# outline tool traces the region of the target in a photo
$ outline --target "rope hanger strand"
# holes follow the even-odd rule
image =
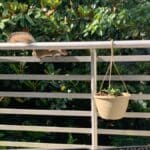
[[[127,93],[128,91],[127,87],[125,83],[126,82],[124,82],[122,77],[119,72],[119,71],[114,61],[114,50],[113,46],[114,44],[112,39],[111,42],[111,50],[110,63],[108,67],[104,77],[101,84],[100,88],[100,92],[102,90],[104,83],[105,79],[106,81],[106,76],[107,76],[109,72],[109,83],[108,87],[110,88],[111,86],[111,82],[112,72],[112,68],[114,65],[114,68],[119,76],[120,80],[121,80],[124,87]]]
[[[113,50],[113,40],[111,40],[111,52],[110,61],[110,65],[109,78],[109,89],[111,85],[111,76],[112,72],[113,62],[114,61],[113,58],[114,55]]]

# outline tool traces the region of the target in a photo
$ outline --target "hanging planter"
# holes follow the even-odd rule
[[[103,118],[103,119],[114,120],[120,119],[123,118],[126,112],[128,105],[130,97],[130,94],[128,92],[127,87],[125,83],[121,78],[120,74],[113,60],[113,44],[112,42],[111,54],[111,58],[110,63],[107,70],[101,85],[100,90],[94,97],[95,98],[95,102],[99,116]],[[112,69],[113,65],[115,69],[119,76],[121,81],[122,81],[123,85],[126,90],[126,92],[121,92],[120,89],[113,88],[111,85],[111,77]],[[108,73],[109,73],[109,83],[108,88],[104,90],[102,89],[103,87],[104,82]]]
[[[107,95],[105,96],[98,93],[95,96],[95,101],[99,116],[103,118],[104,119],[116,120],[119,119],[123,118],[125,114],[127,109],[130,96],[130,94],[128,93],[122,93],[122,95],[121,96]]]

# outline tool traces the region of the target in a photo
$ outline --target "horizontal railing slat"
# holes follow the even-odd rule
[[[29,44],[25,43],[8,43],[4,42],[3,44],[1,41],[0,46],[0,50],[9,49],[7,50],[14,49],[48,49],[91,49],[95,48],[110,49],[112,46],[112,42],[110,41],[90,41],[82,42],[84,41],[80,41],[78,42],[38,42]],[[131,41],[125,40],[127,41],[113,41],[113,47],[116,48],[150,48],[150,40],[129,40]]]
[[[66,75],[68,74],[64,75],[45,75],[39,74],[41,75],[31,74],[33,75],[25,74],[19,74],[21,75],[17,74],[0,74],[0,80],[72,80],[85,81],[90,80],[90,75]]]
[[[57,93],[41,92],[11,92],[7,91],[9,92],[0,92],[0,97],[22,97],[26,98],[24,97],[39,98],[69,98],[84,99],[88,99],[90,98],[90,94],[78,93],[79,94],[75,93]]]
[[[0,97],[19,97],[26,98],[24,97],[39,98],[61,98],[59,99],[64,98],[68,98],[83,99],[90,99],[91,95],[90,93],[62,93],[56,92],[58,93],[41,92],[14,92],[6,91],[4,92],[0,91]],[[150,100],[150,94],[132,94],[131,97],[131,101],[132,99],[135,100],[133,99],[140,100]]]
[[[26,74],[0,74],[0,80],[66,80],[64,81],[72,80],[85,81],[89,81],[90,79],[90,75],[67,75],[69,74],[63,75],[47,75],[39,74],[41,75],[31,74],[32,75]],[[126,81],[150,81],[150,75],[121,75],[122,79]],[[120,79],[118,75],[112,75],[111,77],[112,81],[120,81]],[[97,80],[103,80],[104,76],[102,75],[98,75],[97,78]],[[109,76],[106,76],[106,80],[109,80]]]
[[[27,126],[23,125],[14,125],[0,124],[0,130],[13,131],[25,131],[40,132],[49,132],[64,133],[76,133],[83,134],[87,134],[91,133],[91,129],[89,128],[79,128],[63,127],[55,127],[39,126],[29,126],[25,125]]]
[[[8,141],[0,141],[0,146],[16,147],[33,148],[37,148],[35,149],[27,149],[30,150],[40,150],[42,148],[43,150],[43,148],[47,150],[48,149],[57,150],[55,149],[59,150],[58,149],[60,150],[61,149],[65,150],[63,149],[81,149],[79,150],[84,149],[91,149],[91,145],[75,144],[67,144],[51,143],[42,143],[28,142]],[[101,149],[116,148],[113,146],[100,146],[99,144],[98,148]],[[20,150],[19,148],[18,150]]]
[[[90,56],[75,56],[59,57],[46,57],[42,59],[36,57],[28,56],[0,56],[0,62],[41,62],[39,63],[46,62],[90,62]]]
[[[126,112],[125,117],[128,118],[144,118],[142,119],[150,118],[150,113],[148,112]]]
[[[121,75],[121,78],[125,81],[150,81],[150,75]],[[120,76],[116,75],[112,75],[111,78],[112,81],[120,81]],[[97,78],[97,80],[103,80],[104,76],[102,75],[98,75]],[[109,80],[109,75],[108,77],[107,75],[105,80]]]
[[[28,56],[0,56],[0,62],[41,62],[39,63],[46,62],[91,62],[91,57],[89,56],[74,56],[58,57],[46,57],[42,59],[36,58],[38,57]],[[114,56],[114,61],[119,62],[143,62],[150,61],[150,56],[148,55],[135,55],[131,56],[132,55],[128,56]],[[97,56],[97,61],[100,62],[109,62],[110,60],[110,56]]]
[[[131,97],[131,99],[136,100],[150,100],[150,94],[132,94]]]
[[[17,125],[13,125],[1,124],[0,126],[0,130],[13,131],[24,131],[41,132],[48,132],[65,133],[72,133],[85,134],[89,134],[91,133],[91,129],[89,128],[79,128],[63,127],[54,127],[38,126],[29,126]],[[115,129],[98,129],[98,134],[116,135],[137,136],[150,136],[150,131],[146,130],[125,130],[121,129],[123,130]]]
[[[150,131],[148,130],[129,130],[121,129],[123,130],[115,129],[98,129],[98,134],[102,134],[113,135],[118,135],[133,136],[150,136]]]
[[[129,55],[131,56],[126,55],[122,55],[120,56],[113,56],[113,60],[117,62],[141,62],[150,61],[150,56],[148,55]],[[102,62],[110,62],[110,56],[97,56],[97,61]]]
[[[82,111],[76,110],[78,111],[72,110],[49,110],[33,109],[23,109],[7,108],[0,108],[0,114],[10,114],[15,115],[13,114],[18,115],[43,115],[60,116],[71,116],[86,117],[90,117],[91,115],[91,111]],[[150,118],[150,113],[146,112],[127,112],[125,115],[126,118]]]
[[[45,115],[60,116],[76,116],[81,117],[79,116],[89,117],[91,116],[91,112],[89,111],[81,111],[65,110],[48,110],[32,109],[17,109],[13,108],[13,109],[0,108],[0,114],[14,114],[21,115],[19,114],[24,115]]]
[[[91,146],[90,145],[76,144],[67,144],[51,143],[40,143],[30,142],[26,142],[10,141],[0,141],[0,146],[16,147],[32,148],[47,149],[51,149],[53,150],[58,149],[56,150],[61,149],[90,149]]]

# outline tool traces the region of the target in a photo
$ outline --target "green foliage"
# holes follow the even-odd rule
[[[120,96],[122,95],[122,91],[121,93],[120,89],[116,88],[114,88],[110,86],[110,87],[107,88],[109,89],[105,89],[100,92],[103,92],[109,95]]]
[[[61,4],[61,0],[40,0],[41,4],[42,7],[46,7],[47,6],[51,8],[49,9],[55,9]]]
[[[107,0],[103,1],[95,0],[74,0],[76,1],[70,0],[67,1],[63,0],[11,0],[13,1],[5,0],[0,0],[0,42],[6,41],[10,33],[17,31],[27,31],[31,32],[37,41],[88,41],[118,39],[116,40],[149,39],[150,37],[150,17],[149,12],[150,8],[150,4],[149,0],[133,0],[135,1],[127,0],[126,1],[120,0]],[[55,63],[45,63],[41,64],[29,63],[12,63],[8,64],[4,63],[0,63],[0,73],[29,74],[45,74],[49,75],[54,74],[90,74],[90,67],[89,63],[84,64],[80,63],[59,64]],[[28,91],[55,92],[73,92],[90,92],[90,84],[86,82],[70,81],[32,81],[28,80],[20,81],[11,81],[0,81],[1,86],[1,90]],[[34,109],[72,109],[77,108],[86,110],[90,108],[88,104],[84,102],[81,103],[76,100],[61,99],[48,99],[14,98],[4,98],[4,100],[0,102],[1,107],[31,108]],[[50,134],[46,135],[42,133],[38,133],[36,134],[19,132],[18,134],[3,132],[0,133],[0,138],[10,140],[23,138],[22,141],[44,141],[48,139],[52,140],[56,139],[56,135]],[[131,64],[133,63],[118,64],[119,69],[121,74],[127,74],[131,75],[136,74],[150,74],[149,70],[150,66],[149,62],[147,63],[140,62],[140,63]],[[150,93],[149,82],[131,82],[127,84],[128,88],[131,93],[137,93],[141,92],[146,93]],[[32,125],[39,122],[39,120],[33,117],[29,118],[23,117],[11,119],[9,117],[1,116],[1,121],[6,121],[7,123],[22,124],[28,124]],[[128,127],[135,127],[138,129],[149,128],[149,123],[146,124],[147,120],[138,121],[134,119],[126,123],[122,122],[117,123],[117,127],[123,128]],[[136,140],[130,137],[122,138],[113,137],[109,142],[114,145],[122,145],[123,141],[129,144],[138,144],[140,140],[138,137]],[[129,111],[142,111],[149,112],[149,103],[141,102],[143,103],[130,102]],[[31,52],[27,51],[16,52],[14,51],[8,52],[0,52],[1,55],[26,56],[31,55]],[[122,92],[123,87],[115,81],[112,85],[113,88],[108,89],[109,93],[115,95],[120,93],[119,88]],[[79,142],[79,139],[70,134],[65,137],[65,142],[70,144]],[[117,55],[139,54],[139,51],[127,50],[115,51]],[[53,125],[55,122],[60,123],[60,121],[49,117],[45,120],[40,118],[41,124],[42,120],[47,125]],[[69,55],[89,55],[89,51],[70,51]],[[101,74],[105,72],[106,64],[100,63],[98,69]],[[116,123],[108,123],[102,122],[101,124],[105,127],[109,126],[114,127]],[[98,55],[106,55],[109,53],[100,51]],[[149,54],[148,50],[142,50],[143,54]],[[74,121],[68,121],[66,124],[72,125]],[[146,143],[147,141],[142,140],[142,144]],[[80,123],[83,125],[89,121]],[[83,141],[87,144],[87,142],[83,137]]]
[[[67,144],[74,144],[76,140],[76,139],[73,138],[72,134],[69,134],[69,137],[67,141]]]

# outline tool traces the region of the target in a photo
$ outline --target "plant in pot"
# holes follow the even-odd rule
[[[122,79],[116,65],[115,64],[113,60],[113,44],[112,42],[111,55],[110,63],[109,65],[103,80],[101,84],[100,91],[94,95],[95,101],[95,102],[99,116],[103,118],[103,119],[112,120],[117,120],[123,118],[126,112],[128,105],[130,97],[130,95],[127,89],[127,87],[125,83]],[[111,83],[111,79],[112,69],[113,65],[115,69],[119,76],[121,81],[122,81],[123,85],[126,90],[126,92],[120,92],[122,91],[118,88],[112,87]],[[107,89],[103,89],[103,85],[105,80],[108,73],[109,73],[109,84]]]

